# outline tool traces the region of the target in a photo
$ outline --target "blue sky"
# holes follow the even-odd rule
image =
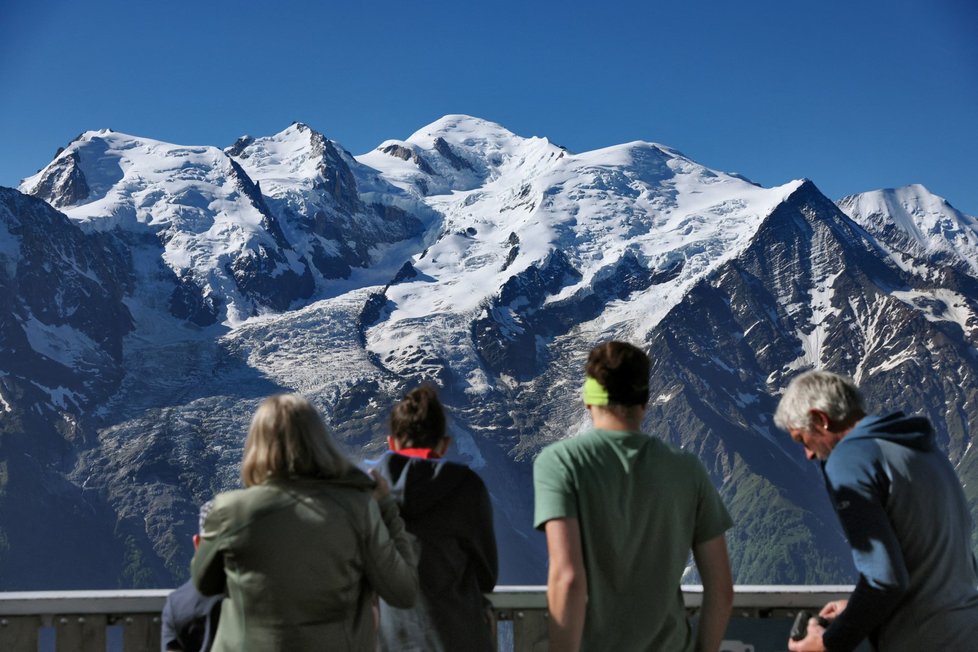
[[[920,182],[968,214],[978,215],[978,8],[975,0],[794,0],[587,2],[371,0],[267,1],[4,0],[0,13],[0,185],[12,186],[49,162],[57,149],[85,130],[105,128],[181,144],[228,146],[241,134],[271,135],[299,119],[359,155],[389,138],[404,138],[444,114],[465,113],[494,121],[523,136],[543,136],[576,152],[637,140],[660,141],[713,168],[740,173],[768,187],[807,176],[833,199],[856,192]]]

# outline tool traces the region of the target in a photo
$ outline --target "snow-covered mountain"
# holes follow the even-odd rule
[[[962,214],[943,198],[930,193],[923,185],[915,184],[903,188],[879,190],[846,197],[837,203],[845,213],[896,252],[894,261],[904,266],[909,261],[924,260],[933,273],[946,265],[962,268],[972,275],[978,274],[978,219]],[[917,271],[926,275],[926,268]]]
[[[62,210],[87,231],[115,232],[132,244],[134,259],[146,263],[139,273],[140,297],[174,316],[204,326],[221,321],[233,325],[258,314],[281,311],[308,301],[327,279],[348,278],[352,267],[370,268],[381,261],[386,246],[423,235],[424,226],[416,216],[429,214],[398,189],[378,179],[372,186],[355,182],[351,166],[359,167],[352,157],[306,126],[297,123],[274,137],[258,139],[244,137],[226,151],[213,147],[185,147],[104,130],[84,133],[66,147],[49,166],[22,182],[20,188]]]
[[[215,147],[185,147],[103,130],[85,133],[66,147],[47,168],[22,182],[21,189],[62,210],[87,231],[114,232],[132,242],[134,259],[147,264],[139,270],[140,297],[180,318],[205,326],[225,319],[234,324],[263,310],[286,310],[294,301],[311,297],[314,288],[310,271],[285,240],[278,219],[270,212],[257,186],[231,158]]]
[[[337,144],[301,123],[296,123],[275,136],[264,138],[243,137],[225,151],[261,188],[275,214],[279,216],[288,240],[313,271],[319,290],[327,286],[332,294],[345,286],[335,281],[354,277],[349,287],[386,281],[390,276],[391,259],[399,264],[417,245],[425,230],[438,216],[411,195],[390,184],[373,170],[365,168]],[[402,246],[407,240],[408,252]]]
[[[270,138],[243,137],[229,148],[181,147],[106,131],[85,133],[20,188],[64,212],[43,209],[110,272],[87,272],[118,304],[117,312],[99,311],[114,328],[116,348],[85,366],[63,365],[65,378],[89,374],[109,381],[88,387],[83,400],[50,407],[52,433],[69,417],[76,432],[49,473],[79,493],[112,526],[109,538],[127,563],[107,568],[104,584],[165,585],[185,577],[196,504],[235,484],[244,431],[257,401],[275,391],[299,391],[315,400],[352,454],[368,457],[382,450],[386,412],[405,390],[426,379],[437,383],[449,410],[456,457],[476,467],[491,487],[506,583],[541,583],[546,575],[542,537],[531,530],[531,460],[542,445],[581,430],[587,420],[578,398],[584,356],[595,342],[616,336],[647,346],[654,361],[648,431],[700,454],[736,519],[730,540],[737,582],[851,582],[849,556],[814,469],[770,421],[777,395],[794,373],[817,365],[855,376],[878,409],[914,409],[929,415],[977,506],[978,466],[969,427],[978,417],[975,392],[978,277],[974,221],[917,186],[850,197],[835,205],[805,179],[769,189],[703,166],[670,147],[639,141],[576,155],[541,138],[524,138],[485,120],[455,114],[358,157],[299,122]],[[18,226],[45,206],[12,190],[4,193],[9,225],[0,234],[8,294],[23,305],[67,305],[28,282],[15,262],[25,243]],[[7,388],[35,383],[32,366],[4,364],[0,371],[0,432],[22,432],[21,416],[56,399],[48,392],[28,401]],[[21,525],[5,525],[12,552],[0,558],[11,585],[57,587],[57,580],[16,573]],[[47,357],[53,345],[21,340],[22,356]],[[43,247],[37,255],[51,270],[64,268],[61,252]],[[35,321],[85,350],[38,307]],[[26,324],[23,309],[4,323]],[[0,345],[16,341],[8,328]]]
[[[431,170],[449,147],[454,158],[469,162],[478,175],[462,177],[463,189],[425,198],[443,217],[440,234],[383,293],[383,309],[364,320],[366,347],[396,373],[419,373],[410,362],[417,357],[459,355],[466,349],[475,354],[452,360],[451,370],[465,374],[474,393],[503,377],[519,379],[533,378],[549,364],[545,346],[538,351],[537,340],[585,328],[593,339],[612,332],[641,338],[685,293],[692,283],[746,246],[761,220],[800,183],[769,190],[700,166],[674,151],[651,143],[632,143],[575,156],[541,139],[523,139],[483,121],[451,115],[412,136],[406,143]],[[359,159],[416,192],[438,185],[431,178],[453,181],[451,166],[440,165],[445,174],[428,175],[426,183],[407,183],[402,159],[387,144]],[[473,335],[464,346],[450,340],[457,331],[473,330]],[[454,327],[417,329],[417,323],[448,326],[454,320]],[[481,185],[464,190],[475,180]]]

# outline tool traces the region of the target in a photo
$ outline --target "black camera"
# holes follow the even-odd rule
[[[813,616],[812,612],[804,610],[798,612],[793,623],[789,636],[794,641],[799,641],[803,639],[807,636],[808,622]],[[820,616],[815,616],[820,626],[824,627],[828,627],[829,621]]]

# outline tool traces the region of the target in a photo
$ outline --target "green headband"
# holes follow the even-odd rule
[[[583,398],[585,405],[605,406],[609,404],[610,400],[608,392],[605,387],[593,377],[587,376],[583,388]]]

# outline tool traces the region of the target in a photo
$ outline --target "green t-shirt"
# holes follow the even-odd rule
[[[686,617],[679,583],[694,545],[717,537],[731,527],[733,522],[698,458],[640,432],[589,430],[582,435],[547,446],[534,461],[535,510],[534,523],[539,530],[550,519],[574,517],[579,520],[589,595],[581,650],[654,650],[664,652],[692,650],[694,640]]]

